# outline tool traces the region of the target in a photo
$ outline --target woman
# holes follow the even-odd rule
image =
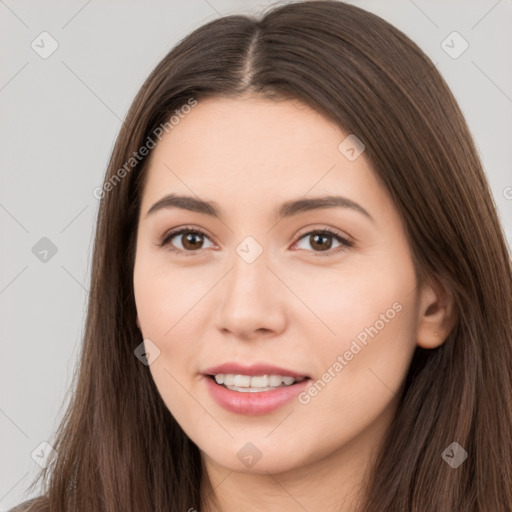
[[[45,493],[22,510],[81,511],[187,511],[282,510],[387,512],[512,511],[512,276],[510,259],[488,186],[470,133],[452,93],[426,55],[398,30],[373,14],[342,2],[316,1],[277,6],[259,20],[244,16],[229,16],[210,22],[186,37],[157,65],[135,99],[118,137],[101,190],[86,333],[74,397],[53,443],[57,456],[41,475],[47,485]]]

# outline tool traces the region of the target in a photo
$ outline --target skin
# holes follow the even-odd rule
[[[416,345],[431,349],[441,344],[449,332],[451,304],[442,286],[418,286],[409,247],[395,206],[363,154],[351,162],[337,148],[348,134],[305,104],[292,100],[275,101],[252,96],[202,100],[154,147],[141,202],[133,280],[139,328],[144,339],[150,339],[161,352],[148,368],[166,405],[191,440],[199,447],[214,493],[203,498],[200,510],[333,511],[357,510],[361,490],[396,409],[396,395],[404,379]],[[311,376],[310,386],[324,375],[364,329],[375,324],[395,303],[402,307],[350,361],[306,405],[295,399],[275,411],[257,417],[228,412],[210,397],[201,372],[207,367],[226,362],[268,362]],[[286,200],[339,194],[360,204],[374,219],[348,208],[317,209],[278,221],[273,215],[274,209]],[[170,192],[216,201],[222,210],[222,220],[176,208],[160,210],[146,217],[149,207]],[[187,245],[187,234],[176,235],[164,248],[157,244],[170,229],[190,225],[208,235]],[[264,251],[249,265],[235,250],[247,236],[252,236]],[[354,245],[336,253],[342,242],[331,236],[316,243],[310,232],[325,227],[339,232]],[[249,441],[261,451],[261,459],[251,467],[245,467],[236,454]],[[168,250],[173,245],[190,255],[181,255]]]

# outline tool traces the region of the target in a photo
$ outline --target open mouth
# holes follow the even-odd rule
[[[247,393],[265,392],[287,387],[291,387],[305,380],[309,380],[309,377],[305,377],[295,378],[290,376],[270,375],[263,375],[255,376],[228,374],[218,374],[216,375],[208,375],[209,378],[218,385],[232,391]]]

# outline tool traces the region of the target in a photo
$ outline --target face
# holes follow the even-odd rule
[[[299,101],[274,101],[250,96],[236,99],[210,99],[198,102],[157,144],[149,162],[139,218],[134,276],[137,321],[148,351],[155,356],[148,368],[168,409],[209,462],[237,472],[277,473],[307,466],[343,453],[354,455],[355,449],[387,426],[393,414],[396,395],[405,376],[416,344],[418,301],[414,268],[403,227],[390,197],[375,176],[364,155],[351,150],[350,135]],[[181,200],[159,202],[170,194],[189,197],[196,202]],[[329,196],[339,198],[331,204],[310,201]],[[209,374],[223,374],[224,384],[217,384]],[[226,363],[240,366],[215,370],[211,368]],[[289,386],[293,376],[307,378]],[[291,379],[267,378],[263,375],[280,375]]]

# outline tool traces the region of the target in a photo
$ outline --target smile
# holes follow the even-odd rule
[[[253,376],[237,374],[218,374],[214,376],[216,383],[225,387],[230,390],[240,392],[257,392],[268,391],[282,387],[290,386],[305,379],[305,377],[295,378],[290,376],[274,375],[259,375]]]
[[[203,376],[210,395],[216,403],[228,411],[239,414],[248,415],[259,415],[271,413],[293,400],[296,396],[304,390],[311,379],[306,377],[296,378],[277,375],[264,375],[252,376],[237,374],[216,374]],[[253,385],[252,378],[260,379],[255,381],[257,385]],[[233,382],[233,384],[226,384],[226,382]],[[243,384],[240,387],[234,384]],[[220,384],[218,380],[224,381]],[[278,383],[277,386],[271,385]]]

